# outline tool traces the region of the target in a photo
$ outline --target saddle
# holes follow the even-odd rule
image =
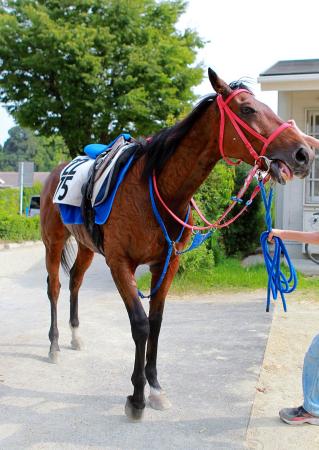
[[[84,225],[98,250],[103,254],[103,234],[101,228],[95,221],[95,208],[101,205],[107,200],[109,193],[113,191],[121,171],[133,157],[137,147],[136,142],[130,137],[120,135],[108,148],[97,155],[95,160],[89,171],[87,182],[82,185],[82,198],[81,209]]]
[[[127,134],[122,134],[108,145],[98,144],[91,144],[85,147],[84,151],[87,155],[77,157],[62,170],[59,183],[54,196],[53,202],[58,204],[63,223],[67,225],[83,224],[91,237],[96,248],[103,254],[103,237],[100,225],[106,222],[110,214],[116,193],[119,187],[131,165],[138,156],[141,145]]]

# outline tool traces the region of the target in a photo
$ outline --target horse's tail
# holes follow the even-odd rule
[[[75,252],[70,238],[68,238],[65,243],[64,246],[61,257],[61,265],[65,273],[69,276],[70,276],[70,272],[71,268],[73,265],[75,257]]]

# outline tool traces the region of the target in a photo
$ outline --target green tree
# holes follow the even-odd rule
[[[8,131],[9,137],[5,142],[1,153],[0,160],[0,169],[3,171],[14,171],[18,170],[18,161],[33,161],[36,150],[36,144],[35,139],[32,133],[28,130],[23,129],[18,126],[15,126]]]
[[[196,50],[204,45],[197,33],[188,29],[183,32],[177,31],[176,24],[186,7],[183,0],[74,0],[0,0],[0,101],[4,103],[21,126],[30,128],[43,135],[61,134],[72,156],[76,155],[87,143],[94,141],[106,142],[124,130],[135,135],[148,135],[163,127],[170,116],[176,117],[195,100],[192,87],[202,81],[203,71],[200,65],[194,66]]]
[[[54,137],[48,138],[35,136],[30,130],[24,129],[18,126],[15,126],[8,131],[9,137],[6,141],[2,149],[0,147],[0,171],[18,171],[18,161],[33,161],[35,164],[35,171],[50,171],[61,162],[62,162],[68,159],[67,150],[61,137]]]

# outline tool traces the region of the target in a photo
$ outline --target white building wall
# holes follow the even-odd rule
[[[277,185],[276,190],[276,219],[275,224],[277,228],[300,230],[304,230],[304,219],[305,209],[309,210],[309,207],[305,206],[304,195],[305,184],[304,180],[295,179],[284,186]],[[319,91],[278,91],[278,113],[281,118],[285,120],[293,118],[301,129],[305,131],[306,119],[306,109],[319,108]],[[290,255],[294,257],[302,257],[303,245],[298,243],[287,241],[287,248]]]

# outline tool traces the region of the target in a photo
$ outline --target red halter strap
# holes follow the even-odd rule
[[[266,138],[252,128],[231,110],[228,105],[233,98],[237,95],[244,92],[252,95],[252,93],[246,89],[239,89],[232,92],[225,101],[220,94],[217,97],[217,102],[220,113],[220,122],[219,145],[220,152],[225,162],[231,165],[237,165],[242,161],[233,162],[225,155],[223,143],[224,138],[225,120],[226,120],[225,116],[227,115],[237,133],[245,145],[254,160],[257,161],[259,157],[264,155],[268,147],[273,140],[287,128],[293,127],[290,123],[286,122],[282,124],[267,138]],[[240,126],[264,144],[259,156],[257,152],[256,152],[241,129]]]

